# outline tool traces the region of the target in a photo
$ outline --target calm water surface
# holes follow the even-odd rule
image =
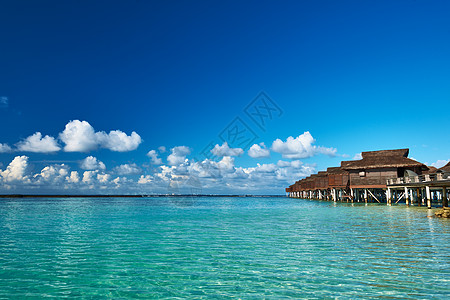
[[[338,204],[285,198],[99,198],[77,199],[0,199],[0,298],[46,297],[163,298],[277,298],[403,298],[420,299],[429,298],[448,299],[450,295],[450,220],[427,218],[428,211],[423,208],[399,206]]]

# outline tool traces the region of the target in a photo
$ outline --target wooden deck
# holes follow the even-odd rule
[[[404,198],[408,206],[415,199],[417,199],[418,203],[427,201],[427,207],[431,208],[433,201],[440,200],[443,207],[448,207],[448,199],[447,188],[450,187],[450,172],[439,172],[436,173],[388,179],[386,183],[388,199],[392,204],[392,199],[399,198],[399,199]]]
[[[386,186],[389,187],[423,187],[427,186],[434,187],[450,187],[450,172],[442,172],[440,173],[428,174],[409,177],[404,177],[388,179]]]

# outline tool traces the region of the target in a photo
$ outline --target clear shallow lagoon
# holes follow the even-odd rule
[[[89,198],[45,199],[0,199],[0,298],[42,297],[47,296],[127,298],[211,298],[336,298],[446,298],[450,298],[450,219],[426,218],[430,212],[423,208],[398,206],[337,204],[288,198]]]

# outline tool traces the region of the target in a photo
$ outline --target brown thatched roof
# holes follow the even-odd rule
[[[341,161],[341,167],[346,170],[366,169],[383,168],[415,167],[422,167],[422,169],[427,170],[428,168],[427,166],[421,163],[411,159],[407,158],[410,149],[398,149],[394,150],[384,150],[378,151],[362,152],[362,160],[346,161]]]
[[[397,156],[408,157],[409,151],[408,147],[404,149],[384,150],[372,151],[362,152],[361,154],[363,158],[367,157],[371,157],[390,156]]]
[[[327,173],[330,174],[344,174],[348,172],[340,167],[330,167],[328,168],[327,169]]]
[[[439,172],[437,171],[439,170],[435,167],[431,166],[427,166],[428,168],[428,170],[424,171],[423,170],[423,174],[431,174]]]
[[[448,163],[444,166],[439,169],[440,170],[444,172],[450,172],[450,162]]]

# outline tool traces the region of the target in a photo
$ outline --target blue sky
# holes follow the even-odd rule
[[[273,1],[41,1],[37,2],[3,1],[0,10],[0,126],[0,193],[152,193],[181,192],[282,194],[284,187],[301,177],[349,159],[362,151],[410,147],[410,156],[422,162],[441,165],[450,159],[447,121],[450,104],[450,38],[449,3],[445,1]],[[236,141],[226,133],[233,129],[246,129],[246,137]],[[264,125],[255,113],[255,108],[263,115]],[[216,144],[216,154],[207,159]],[[247,152],[253,144],[252,157]],[[240,142],[248,139],[252,144]]]

